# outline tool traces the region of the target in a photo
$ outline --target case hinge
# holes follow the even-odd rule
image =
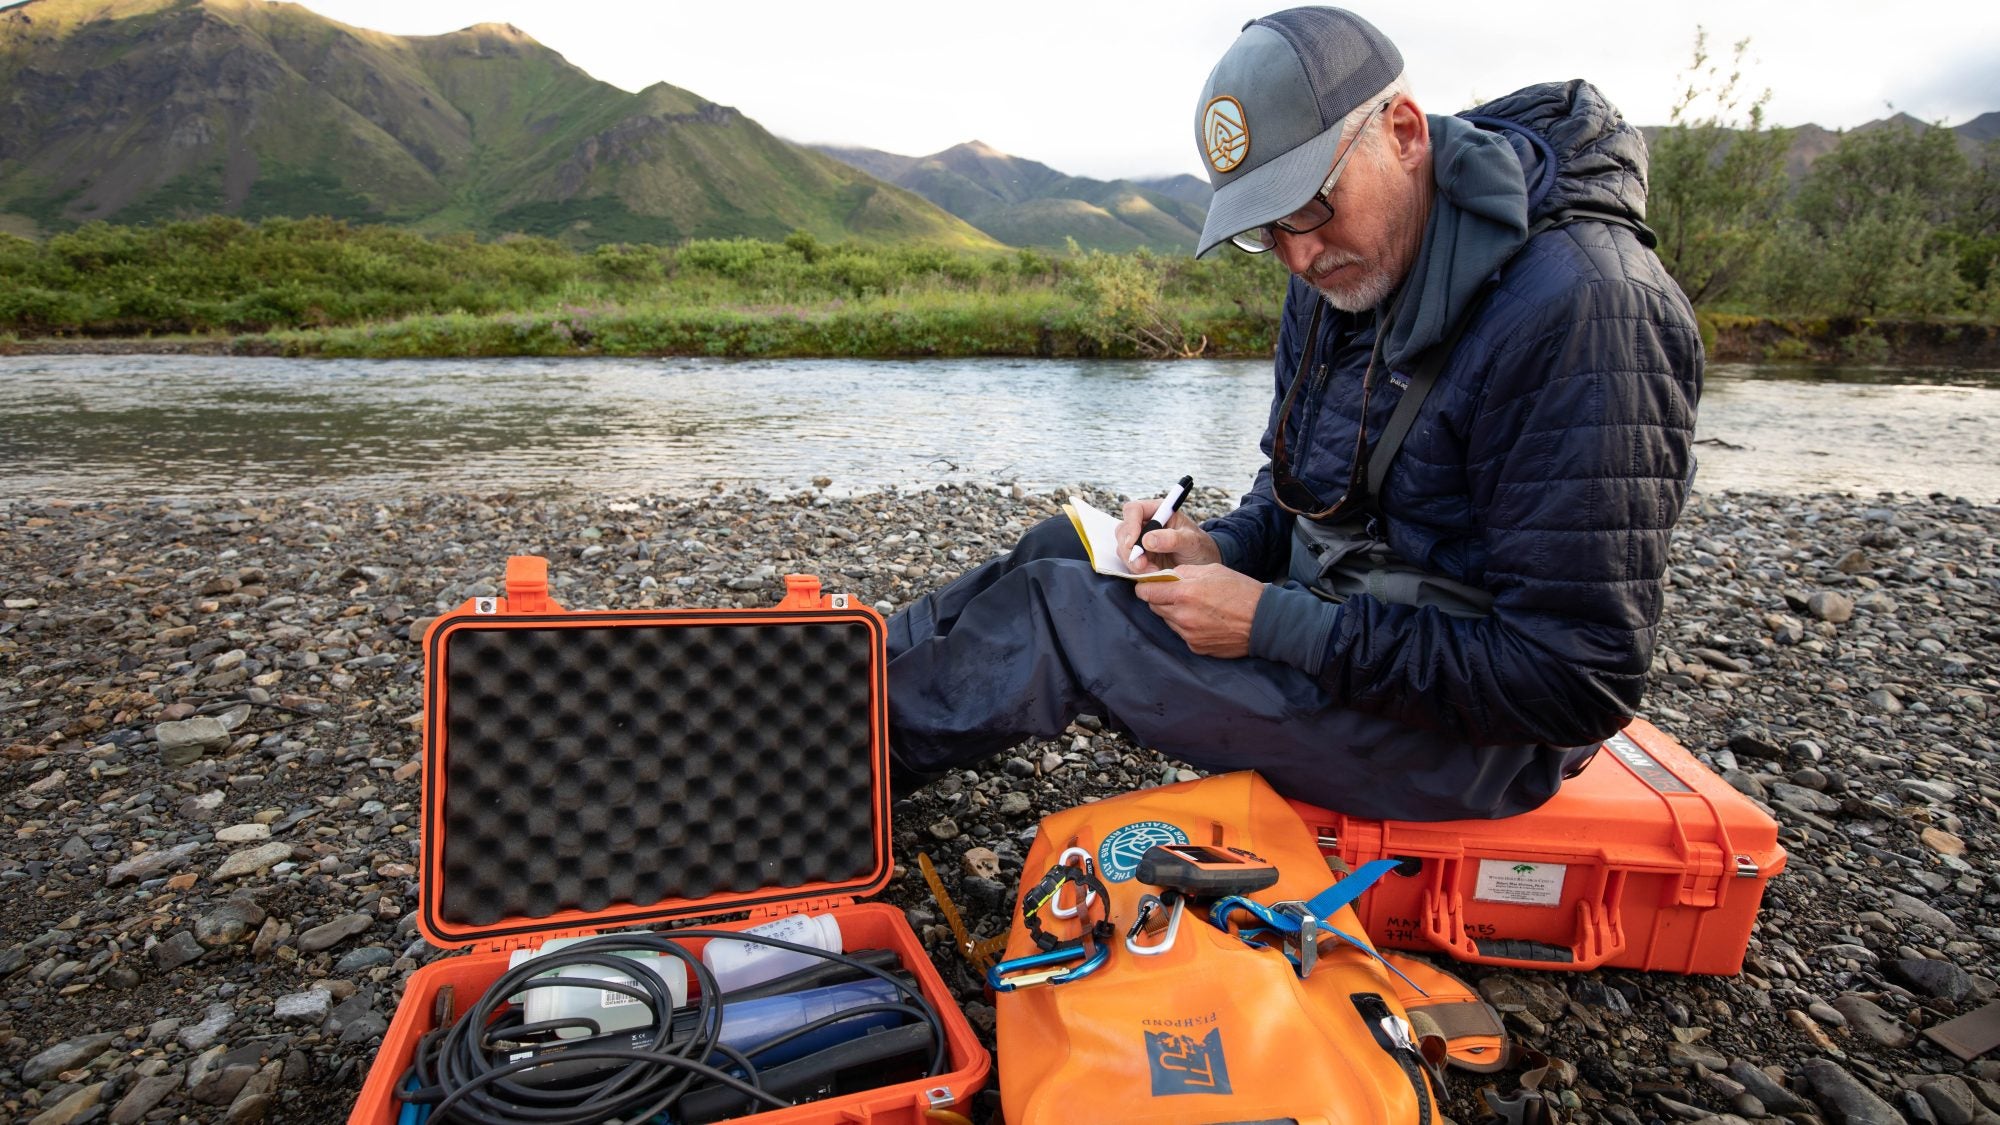
[[[1676,900],[1678,905],[1700,908],[1712,908],[1719,904],[1725,873],[1724,856],[1720,848],[1711,843],[1690,840]],[[1733,861],[1726,873],[1733,876],[1735,871]]]
[[[545,942],[562,939],[592,936],[602,931],[592,928],[570,928],[542,931],[531,934],[515,935],[477,943],[472,946],[474,952],[500,952],[511,953],[516,950],[538,948]]]
[[[748,912],[751,919],[771,919],[799,913],[823,913],[851,905],[856,901],[851,897],[829,896],[817,898],[792,900],[753,908]]]
[[[505,584],[509,613],[543,613],[552,608],[549,597],[548,560],[540,556],[511,556],[507,562],[505,574]]]

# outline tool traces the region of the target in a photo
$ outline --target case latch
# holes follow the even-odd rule
[[[821,584],[817,575],[803,574],[786,574],[785,579],[787,593],[775,608],[782,610],[815,610],[824,608],[821,596]]]
[[[1690,841],[1676,900],[1676,904],[1696,908],[1712,908],[1719,904],[1725,872],[1722,850],[1710,842]],[[1728,875],[1737,874],[1733,856]]]
[[[511,556],[506,565],[505,582],[509,613],[541,613],[550,610],[547,558],[539,556]]]

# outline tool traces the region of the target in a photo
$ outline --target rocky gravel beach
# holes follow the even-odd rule
[[[556,599],[572,608],[771,606],[787,571],[809,571],[887,613],[1003,548],[1063,498],[1000,486],[834,496],[829,483],[798,494],[714,491],[613,500],[564,494],[0,504],[0,1000],[0,1119],[38,1123],[344,1121],[410,972],[443,956],[416,932],[422,627],[468,597],[497,594],[509,554],[548,555]],[[1550,1065],[1533,1077],[1557,1118],[1570,1122],[2000,1123],[2000,1059],[1960,1062],[1922,1033],[2000,995],[2000,743],[2000,508],[1945,497],[1701,496],[1677,532],[1647,716],[1776,816],[1790,867],[1771,883],[1744,973],[1731,979],[1625,972],[1522,974],[1460,967]],[[1042,813],[1193,774],[1083,718],[1065,734],[946,777],[895,805],[896,877],[889,889],[990,1044],[994,1010],[959,956],[915,861],[927,852],[976,934],[1002,933],[1029,839]],[[1488,1114],[1479,1089],[1519,1090],[1520,1073],[1453,1077],[1450,1117],[1466,1123]],[[1223,511],[1230,498],[1209,490],[1192,503],[1196,517]],[[970,1108],[975,1120],[998,1120],[991,1091]]]

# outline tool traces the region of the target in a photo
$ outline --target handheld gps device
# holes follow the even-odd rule
[[[1277,868],[1262,858],[1240,849],[1192,844],[1167,844],[1153,846],[1140,859],[1136,872],[1137,881],[1203,899],[1247,894],[1271,886],[1280,878]]]

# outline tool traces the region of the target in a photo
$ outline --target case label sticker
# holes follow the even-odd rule
[[[1098,874],[1108,882],[1124,882],[1133,878],[1141,858],[1152,846],[1189,843],[1189,837],[1177,826],[1163,821],[1150,820],[1124,825],[1107,834],[1099,848],[1097,856]]]
[[[1500,859],[1481,859],[1479,865],[1474,896],[1479,901],[1553,907],[1560,904],[1567,865],[1550,863],[1533,863]]]
[[[1692,789],[1622,731],[1605,741],[1604,746],[1623,762],[1643,782],[1661,793],[1692,793]]]
[[[640,999],[626,994],[609,990],[600,990],[600,1006],[606,1008],[643,1003]]]

